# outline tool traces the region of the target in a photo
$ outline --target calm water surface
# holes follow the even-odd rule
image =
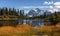
[[[44,20],[19,20],[19,24],[29,24],[35,26],[40,26],[44,25]]]

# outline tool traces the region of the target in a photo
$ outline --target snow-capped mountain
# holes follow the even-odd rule
[[[47,14],[45,15],[50,15],[52,13],[47,11],[41,10],[39,8],[35,8],[37,9],[31,10],[29,11],[27,15],[29,17],[33,17],[37,16],[44,15],[45,12]]]

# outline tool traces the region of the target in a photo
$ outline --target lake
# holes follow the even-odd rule
[[[44,20],[19,20],[19,24],[28,24],[34,26],[43,26],[44,24]]]

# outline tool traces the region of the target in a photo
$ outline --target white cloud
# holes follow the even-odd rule
[[[49,6],[21,6],[23,7],[19,7],[22,8],[28,9],[31,8],[49,8]]]
[[[24,9],[26,14],[27,13],[28,13],[30,9],[40,8],[41,9],[49,8],[51,6],[19,6],[21,7],[17,7],[17,10],[19,8],[20,9]]]
[[[60,9],[60,6],[54,6],[54,8]]]
[[[54,5],[60,5],[60,2],[55,2]]]
[[[53,6],[49,6],[51,10],[52,8],[53,10]]]
[[[47,6],[22,6],[18,8],[29,9],[40,8],[46,9],[44,8],[50,8],[48,10],[53,13],[56,11],[59,11],[60,7],[60,2],[52,2],[54,1],[49,2],[45,1],[43,4]],[[51,6],[51,4],[52,4],[52,5]],[[54,5],[54,6],[53,7],[53,5]],[[28,12],[28,11],[27,10],[27,12]]]
[[[53,4],[53,1],[49,2],[45,1],[46,2],[42,3],[48,5]]]
[[[57,9],[51,9],[49,10],[52,14],[53,13],[56,11],[60,11]]]
[[[51,12],[54,13],[55,11],[59,11],[60,8],[60,2],[55,2],[53,3],[53,2],[45,2],[45,4],[49,5],[49,10]],[[52,4],[51,6],[50,4]],[[54,6],[53,6],[54,5]]]
[[[42,4],[48,4],[48,2],[46,1]]]

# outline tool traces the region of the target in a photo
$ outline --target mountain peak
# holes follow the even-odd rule
[[[42,11],[38,8],[34,9],[38,11],[35,12],[40,12]]]
[[[47,16],[48,15],[52,12],[45,11],[38,8],[35,9],[31,10],[30,10],[27,15],[30,16],[34,17],[37,16],[44,15],[45,12]]]

